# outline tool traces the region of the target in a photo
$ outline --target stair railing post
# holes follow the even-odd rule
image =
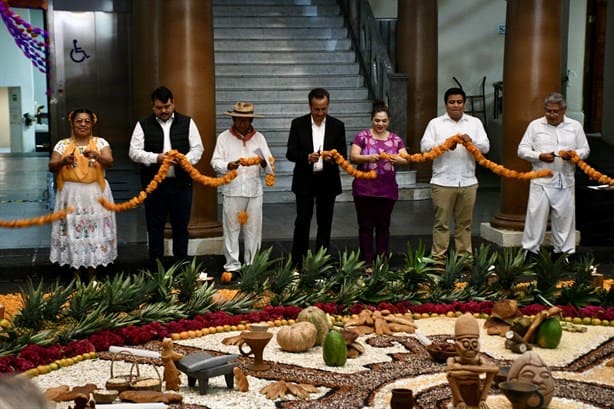
[[[388,73],[386,80],[388,83],[386,88],[389,89],[389,93],[387,97],[390,115],[390,129],[404,138],[407,134],[407,87],[408,75],[405,73]]]
[[[368,0],[337,0],[346,20],[353,44],[358,56],[361,69],[365,75],[370,94],[373,98],[380,99],[389,105],[391,112],[391,128],[401,135],[406,135],[407,129],[407,115],[406,111],[407,101],[407,74],[395,73],[395,71],[370,6]]]

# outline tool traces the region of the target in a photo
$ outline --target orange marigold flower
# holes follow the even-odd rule
[[[237,219],[239,223],[239,224],[244,225],[247,223],[248,218],[248,214],[246,211],[242,211],[238,213]]]

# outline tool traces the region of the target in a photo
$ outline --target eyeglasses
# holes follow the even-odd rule
[[[76,119],[75,118],[74,123],[81,124],[91,124],[92,121],[89,119]]]

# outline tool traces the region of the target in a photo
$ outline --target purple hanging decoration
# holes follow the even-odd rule
[[[17,14],[10,10],[7,0],[0,0],[0,14],[9,32],[14,39],[17,46],[21,49],[24,54],[41,73],[48,73],[47,66],[47,59],[49,51],[49,39],[48,32],[38,27],[34,27]]]

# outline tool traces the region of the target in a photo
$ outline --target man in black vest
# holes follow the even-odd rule
[[[168,152],[173,149],[183,153],[193,166],[199,161],[204,150],[199,131],[193,119],[175,111],[173,95],[169,89],[163,86],[154,90],[151,96],[153,114],[142,119],[135,126],[130,143],[129,156],[135,162],[140,164],[141,184],[144,189],[157,173]],[[171,166],[168,175],[155,191],[151,193],[145,201],[146,218],[148,233],[149,255],[151,260],[162,259],[164,255],[164,229],[168,217],[172,228],[173,248],[173,257],[178,260],[186,257],[189,237],[188,230],[192,199],[192,179],[180,166]]]

